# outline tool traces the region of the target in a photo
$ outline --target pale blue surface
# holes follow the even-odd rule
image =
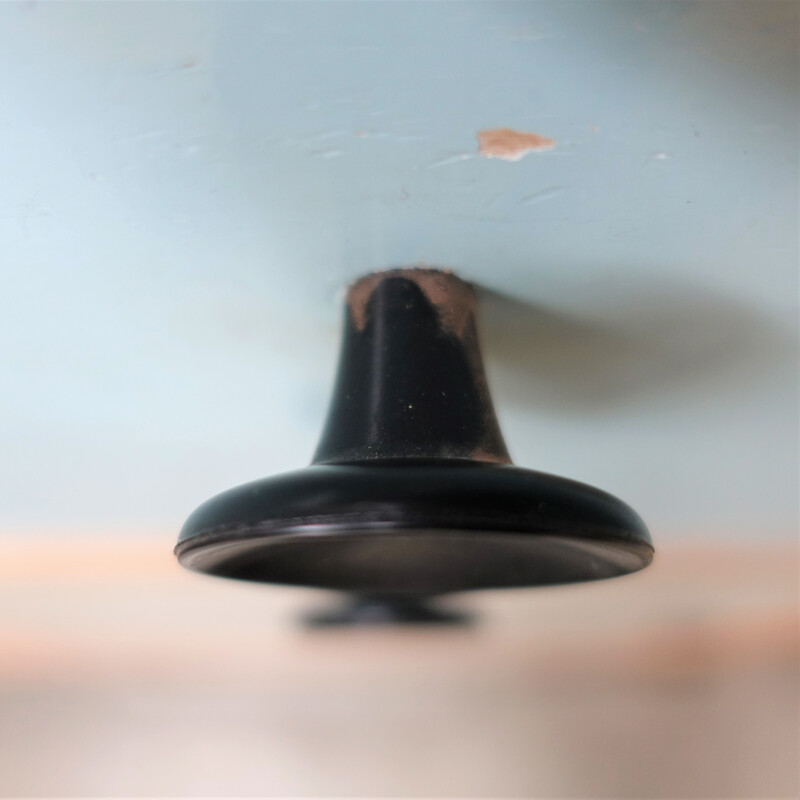
[[[196,503],[231,484],[306,463],[321,425],[335,360],[340,286],[363,271],[418,262],[447,266],[494,290],[540,305],[572,321],[565,327],[525,328],[520,310],[487,314],[487,329],[507,322],[506,345],[489,348],[500,417],[517,463],[569,475],[617,493],[643,513],[654,531],[792,535],[797,522],[797,325],[798,115],[797,5],[789,2],[602,2],[0,4],[0,221],[3,411],[0,423],[0,526],[178,525]],[[512,127],[554,137],[558,148],[511,163],[478,157],[475,133],[490,127]]]

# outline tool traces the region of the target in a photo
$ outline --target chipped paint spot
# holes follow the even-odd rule
[[[482,446],[478,446],[471,452],[469,457],[473,460],[483,462],[496,463],[511,464],[512,462],[510,456],[498,457],[497,453],[493,453]]]
[[[477,134],[480,155],[486,158],[498,158],[510,161],[518,161],[529,152],[540,152],[555,149],[556,143],[554,139],[542,136],[536,133],[517,131],[507,128],[499,128],[480,131]]]
[[[474,288],[451,272],[421,267],[419,268],[402,268],[373,273],[356,281],[348,290],[347,302],[355,324],[359,331],[363,330],[367,322],[367,308],[369,299],[377,286],[388,278],[401,277],[414,282],[437,310],[443,326],[459,337],[463,337],[469,325],[474,319],[477,301]]]

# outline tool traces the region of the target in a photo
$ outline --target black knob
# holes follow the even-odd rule
[[[344,337],[337,380],[325,428],[311,466],[235,488],[208,500],[189,517],[180,534],[175,553],[183,565],[198,572],[256,581],[340,589],[366,597],[422,598],[462,590],[575,582],[611,577],[636,571],[651,563],[654,547],[641,517],[621,501],[597,489],[562,478],[512,466],[491,402],[478,345],[474,288],[451,273],[433,270],[402,269],[370,274],[352,285],[348,294]]]

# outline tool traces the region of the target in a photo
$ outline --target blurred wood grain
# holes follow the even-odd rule
[[[798,789],[800,624],[798,614],[798,546],[787,540],[758,544],[710,538],[661,544],[654,566],[635,576],[596,584],[454,596],[447,603],[475,614],[475,624],[460,629],[376,628],[309,630],[298,622],[305,612],[337,601],[334,595],[307,590],[242,584],[194,575],[179,568],[171,555],[172,534],[50,535],[5,536],[0,547],[0,794],[267,794],[317,796],[488,796],[795,797]]]

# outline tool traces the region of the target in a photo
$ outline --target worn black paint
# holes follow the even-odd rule
[[[469,313],[463,331],[455,331],[442,324],[439,310],[416,283],[401,275],[388,277],[378,285],[367,300],[363,331],[358,329],[352,310],[348,307],[339,370],[327,422],[314,458],[314,463],[345,463],[373,459],[412,458],[477,458],[505,463],[510,461],[491,403],[479,353],[473,313]],[[452,275],[445,281],[458,281]]]
[[[478,349],[471,295],[454,275],[430,272],[395,271],[364,279],[370,292],[364,301],[364,283],[351,288],[339,373],[325,430],[311,467],[239,486],[207,501],[190,516],[181,532],[175,553],[185,567],[215,575],[256,581],[333,588],[372,598],[421,598],[468,589],[540,585],[601,579],[633,572],[651,563],[653,549],[645,524],[628,506],[606,493],[566,479],[507,465],[508,455],[491,404]],[[465,303],[456,315],[447,303]]]

